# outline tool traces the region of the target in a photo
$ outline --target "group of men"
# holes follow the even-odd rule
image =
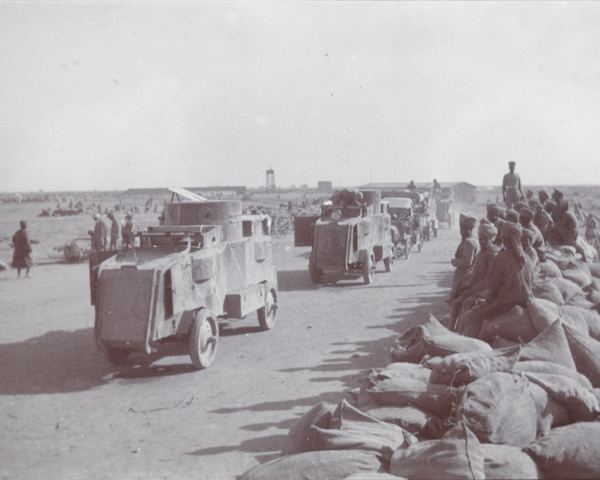
[[[95,226],[93,232],[91,229],[88,233],[92,236],[91,252],[114,251],[118,249],[119,232],[120,228],[115,216],[112,212],[106,214],[111,222],[110,233],[110,238],[108,237],[106,225],[98,213],[94,213],[92,217],[95,221]],[[125,218],[125,223],[121,231],[122,241],[122,247],[134,246],[133,227],[133,215],[129,212]]]
[[[545,262],[548,249],[565,247],[573,254],[580,252],[585,262],[586,252],[578,238],[579,225],[576,216],[569,208],[569,203],[560,191],[555,189],[551,197],[542,189],[536,199],[531,191],[523,195],[520,178],[515,172],[515,162],[509,162],[510,173],[504,176],[502,188],[506,209],[493,204],[488,204],[486,218],[480,220],[476,238],[473,232],[478,221],[473,217],[461,215],[460,222],[461,240],[451,264],[456,267],[453,284],[449,301],[451,305],[450,327],[467,336],[478,337],[483,321],[506,312],[517,305],[523,307],[532,294],[532,285],[535,275],[540,271],[540,262]]]

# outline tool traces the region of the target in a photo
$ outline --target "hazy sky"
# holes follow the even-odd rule
[[[390,181],[465,181],[478,185],[499,184],[510,160],[514,160],[525,184],[599,184],[600,172],[600,2],[397,2],[257,1],[235,2],[129,2],[82,4],[67,2],[0,2],[0,166],[0,191],[107,190],[148,187],[231,185],[263,186],[267,168],[274,168],[278,187],[330,180],[338,187]]]

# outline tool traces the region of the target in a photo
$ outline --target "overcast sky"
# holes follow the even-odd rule
[[[374,182],[466,181],[478,185],[497,185],[513,159],[525,185],[600,184],[600,2],[330,2],[324,1],[258,2],[127,2],[88,4],[64,2],[0,2],[0,166],[0,191],[113,190],[150,187],[230,185],[264,186],[266,169],[273,167],[278,187],[332,181],[336,188]]]

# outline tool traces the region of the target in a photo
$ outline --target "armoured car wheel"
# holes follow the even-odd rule
[[[272,329],[275,325],[276,321],[276,315],[278,306],[277,303],[277,293],[275,288],[271,288],[267,291],[265,301],[265,305],[257,310],[257,313],[260,327],[264,330],[268,330]]]
[[[131,352],[129,349],[115,348],[109,348],[103,347],[103,352],[108,361],[114,365],[121,365],[126,361],[129,356]]]
[[[375,269],[375,265],[373,257],[370,254],[363,263],[362,267],[362,271],[363,277],[365,284],[370,284],[373,280]]]
[[[190,329],[189,338],[189,351],[192,362],[195,368],[200,369],[208,368],[213,362],[216,356],[219,332],[216,318],[211,312],[205,309],[201,309],[196,313]]]
[[[390,272],[393,270],[393,266],[395,258],[395,255],[393,251],[392,253],[390,256],[390,257],[384,259],[384,263],[385,269],[386,272]]]

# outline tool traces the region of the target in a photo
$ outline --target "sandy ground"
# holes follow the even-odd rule
[[[334,285],[316,286],[310,282],[307,271],[309,248],[294,248],[292,235],[275,241],[274,251],[280,289],[278,323],[272,331],[261,332],[255,314],[236,324],[222,326],[217,358],[211,369],[193,371],[189,357],[182,351],[161,358],[136,355],[128,365],[118,368],[110,365],[96,348],[92,335],[94,313],[89,301],[88,264],[51,264],[34,267],[32,279],[15,281],[15,271],[0,272],[1,331],[0,364],[0,479],[159,479],[231,480],[253,466],[277,457],[283,441],[295,419],[320,401],[339,402],[349,390],[357,387],[367,370],[389,364],[388,349],[400,331],[425,319],[429,311],[440,318],[448,313],[447,298],[453,270],[449,262],[459,241],[458,230],[441,229],[439,237],[425,243],[423,251],[397,261],[393,272],[387,274],[380,263],[373,285],[365,286],[360,279],[346,279]]]

